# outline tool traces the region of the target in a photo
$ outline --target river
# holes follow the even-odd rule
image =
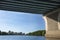
[[[60,39],[55,39],[47,38],[43,36],[21,36],[11,35],[13,36],[9,35],[11,36],[0,36],[0,40],[60,40]]]

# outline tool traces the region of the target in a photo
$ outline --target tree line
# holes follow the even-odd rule
[[[25,35],[37,36],[45,36],[46,31],[44,30],[37,30],[39,31],[31,32]]]
[[[0,35],[25,35],[25,33],[19,32],[15,32],[11,31],[5,32],[0,31]]]
[[[44,30],[37,30],[39,31],[30,32],[26,34],[22,32],[15,32],[11,31],[5,32],[0,31],[0,35],[24,35],[35,36],[45,36],[46,31]]]

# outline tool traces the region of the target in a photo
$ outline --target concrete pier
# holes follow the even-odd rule
[[[58,9],[54,11],[49,13],[49,15],[45,15],[44,17],[46,26],[46,37],[59,38],[60,38],[60,9]]]

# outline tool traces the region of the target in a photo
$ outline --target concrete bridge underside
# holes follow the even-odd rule
[[[43,17],[45,21],[46,27],[46,37],[51,37],[60,38],[60,0],[0,0],[0,10],[6,10],[11,11],[24,12],[35,14],[43,14]]]

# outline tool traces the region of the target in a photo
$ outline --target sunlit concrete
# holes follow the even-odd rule
[[[60,9],[59,9],[56,11],[50,12],[49,15],[44,16],[46,27],[46,37],[49,37],[60,38]]]
[[[58,18],[58,27],[60,31],[60,13],[59,11]]]

